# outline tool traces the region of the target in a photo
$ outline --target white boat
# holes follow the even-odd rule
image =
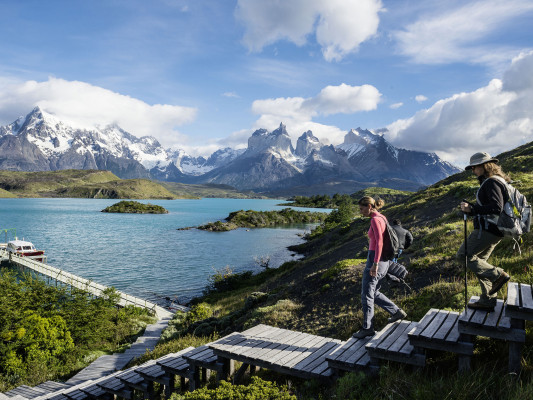
[[[33,243],[24,240],[20,240],[15,237],[15,239],[7,242],[6,250],[10,253],[12,253],[22,257],[26,257],[38,261],[46,263],[47,257],[44,255],[45,251],[43,250],[37,250],[33,244]]]

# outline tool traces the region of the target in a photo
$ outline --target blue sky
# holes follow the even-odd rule
[[[80,126],[115,123],[137,136],[154,135],[164,146],[184,148],[191,154],[208,154],[221,147],[244,147],[255,128],[275,129],[283,121],[294,140],[309,129],[324,143],[340,144],[346,131],[359,127],[370,129],[388,128],[387,139],[399,147],[434,152],[461,166],[473,152],[486,151],[495,154],[533,140],[533,2],[529,0],[418,0],[91,0],[0,0],[0,125],[8,124],[38,105],[49,112]]]

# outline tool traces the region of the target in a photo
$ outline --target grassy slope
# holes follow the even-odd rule
[[[202,299],[211,304],[223,326],[227,326],[228,318],[231,323],[221,334],[234,330],[241,330],[259,323],[263,323],[346,340],[362,323],[360,284],[367,248],[368,219],[356,218],[352,223],[335,229],[298,247],[306,256],[303,261],[288,263],[278,271],[266,271],[260,276],[239,283],[232,292],[212,294]],[[382,291],[408,312],[408,320],[417,321],[431,308],[437,308],[461,311],[464,303],[463,266],[455,258],[455,254],[463,239],[463,222],[458,206],[462,198],[473,200],[478,184],[470,172],[463,172],[450,177],[397,203],[384,208],[383,212],[390,218],[399,218],[414,233],[415,241],[402,260],[409,268],[408,282],[414,291],[384,282]],[[393,364],[377,380],[356,377],[351,390],[375,384],[375,390],[367,398],[440,398],[437,392],[428,393],[434,383],[453,398],[503,398],[528,397],[533,391],[531,358],[533,334],[528,328],[523,354],[525,358],[521,384],[515,385],[502,378],[507,370],[507,347],[503,341],[478,339],[472,368],[479,371],[472,376],[473,382],[458,378],[456,359],[449,353],[429,353],[428,367],[419,373]],[[512,280],[527,283],[533,283],[533,274],[530,270],[533,265],[533,233],[524,236],[521,255],[513,252],[512,244],[507,238],[499,245],[489,261],[495,265],[500,266],[512,275]],[[533,144],[531,143],[499,156],[503,168],[515,180],[522,181],[514,185],[533,201]],[[245,307],[244,299],[255,291],[268,293],[264,300],[253,308]],[[481,293],[476,278],[469,272],[469,296]],[[376,307],[376,326],[381,329],[386,323],[387,313]],[[406,387],[406,391],[390,392],[390,386]],[[331,393],[347,383],[343,381],[328,389]],[[502,298],[505,294],[503,289],[498,296]]]
[[[0,198],[16,198],[17,196],[11,193],[10,192],[0,188]]]
[[[253,192],[241,192],[234,188],[228,185],[206,184],[186,184],[174,182],[157,182],[168,190],[180,197],[211,198],[266,198],[266,197]]]
[[[58,170],[60,171],[29,172],[0,171],[0,187],[17,197],[70,197],[93,198],[125,198],[142,199],[146,198],[157,199],[173,199],[178,197],[157,183],[143,179],[135,179],[121,180],[109,171],[89,170]]]

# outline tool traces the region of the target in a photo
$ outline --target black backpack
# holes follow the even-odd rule
[[[382,261],[388,261],[394,259],[398,253],[400,246],[398,236],[396,232],[392,226],[388,223],[387,219],[383,217],[386,224],[386,228],[385,232],[381,258]]]

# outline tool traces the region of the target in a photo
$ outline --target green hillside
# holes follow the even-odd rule
[[[230,267],[215,272],[204,297],[198,300],[199,321],[176,318],[173,328],[166,335],[171,339],[143,358],[156,357],[179,348],[183,335],[205,336],[207,341],[211,334],[223,336],[233,331],[240,331],[260,323],[346,340],[362,325],[360,285],[367,249],[368,220],[356,216],[351,222],[320,230],[310,236],[304,244],[292,248],[306,255],[303,260],[286,263],[276,270],[268,269],[259,274],[233,272]],[[454,258],[463,238],[463,220],[458,207],[462,198],[473,200],[478,185],[471,172],[464,171],[385,207],[382,212],[389,218],[399,218],[415,237],[413,245],[405,252],[402,262],[408,266],[409,273],[407,281],[412,291],[405,286],[384,282],[382,291],[407,312],[409,321],[419,321],[430,308],[462,311],[464,304],[463,265]],[[478,339],[472,365],[473,373],[462,376],[457,374],[457,357],[451,353],[437,352],[429,354],[425,369],[415,371],[402,364],[385,363],[378,377],[350,374],[329,386],[300,381],[292,382],[301,399],[335,398],[394,399],[501,399],[532,398],[533,390],[533,334],[528,326],[523,354],[523,371],[518,380],[507,376],[507,345],[503,341]],[[510,273],[514,282],[533,283],[533,233],[524,236],[521,255],[514,251],[511,241],[504,239],[489,261]],[[498,156],[504,169],[516,181],[516,185],[529,199],[533,200],[533,143],[528,144]],[[376,306],[375,324],[378,330],[386,325],[387,314]],[[481,293],[476,278],[468,273],[469,297]],[[278,382],[285,382],[286,377],[278,376]],[[498,297],[506,296],[503,289]]]
[[[163,182],[159,181],[158,183],[165,187],[165,188],[179,197],[204,198],[267,198],[254,192],[242,192],[229,185],[215,184],[186,184],[174,182]]]
[[[59,197],[82,198],[108,198],[117,199],[121,198],[140,199],[174,199],[179,197],[157,183],[144,179],[135,179],[121,180],[109,171],[91,170],[61,170],[57,171],[31,172],[0,171],[0,188],[8,192],[14,197]]]
[[[5,190],[0,188],[0,198],[16,198],[17,196]]]

